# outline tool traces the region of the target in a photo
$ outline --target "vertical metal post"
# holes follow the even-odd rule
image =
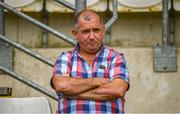
[[[0,7],[0,33],[1,35],[5,35],[5,32],[4,27],[5,29],[4,22],[4,8]],[[0,40],[0,47],[4,46],[4,42]],[[3,2],[5,0],[0,0],[0,2]]]
[[[162,0],[163,6],[163,8],[162,17],[163,15],[162,20],[162,43],[163,45],[167,45],[168,41],[167,42],[168,36],[168,6],[169,0]]]
[[[4,41],[0,40],[0,66],[2,66],[9,69],[12,69],[12,64],[13,62],[12,59],[13,61],[12,56],[12,48],[7,45],[6,44]],[[0,34],[3,36],[5,36],[5,25],[4,8],[2,7],[0,7]],[[0,0],[0,2],[4,2],[4,0]]]
[[[75,15],[76,15],[83,10],[86,9],[86,0],[75,0]]]
[[[174,0],[171,0],[171,6],[169,14],[170,20],[169,18],[170,24],[170,32],[169,43],[170,45],[174,45],[175,29],[175,13],[174,4]]]
[[[154,70],[157,72],[176,72],[177,68],[176,53],[176,49],[174,45],[169,45],[168,37],[169,33],[168,35],[169,30],[168,27],[169,27],[168,20],[169,22],[168,15],[169,17],[168,12],[169,14],[168,10],[168,6],[169,0],[162,0],[163,4],[161,5],[163,5],[162,18],[162,46],[157,45],[154,50]]]
[[[112,0],[113,11],[113,15],[105,25],[105,30],[106,30],[104,42],[105,45],[109,45],[110,41],[111,33],[111,27],[114,22],[118,19],[118,10],[117,12],[118,7],[117,4],[118,4],[117,0]],[[107,0],[108,4],[107,7],[108,5],[108,9],[109,9],[109,5],[110,1],[108,0]],[[108,14],[112,13],[110,11],[110,10],[107,11],[109,11]],[[109,17],[108,15],[107,17]]]
[[[42,18],[42,22],[46,25],[48,25],[49,17],[49,15],[45,8],[46,6],[46,2],[47,4],[46,0],[44,0],[43,5]],[[48,37],[49,33],[45,30],[42,30],[42,44],[43,48],[47,48],[48,46]]]

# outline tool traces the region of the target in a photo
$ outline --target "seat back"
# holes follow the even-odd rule
[[[51,114],[51,108],[49,103],[47,99],[43,97],[35,97],[31,98],[0,98],[0,113],[7,113],[5,114],[10,113],[42,113]]]

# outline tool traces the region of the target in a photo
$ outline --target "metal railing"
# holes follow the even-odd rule
[[[15,79],[20,81],[29,86],[37,90],[46,95],[55,100],[58,100],[57,96],[52,92],[39,85],[35,83],[30,80],[29,80],[22,76],[10,70],[8,70],[8,69],[1,66],[0,65],[0,70],[7,74],[13,78],[15,78]]]
[[[7,10],[12,12],[18,16],[19,16],[25,19],[31,23],[32,23],[37,26],[45,30],[61,39],[69,43],[74,46],[76,45],[75,39],[74,41],[73,38],[70,38],[63,34],[59,32],[44,24],[29,16],[17,10],[6,4],[2,2],[0,2],[0,6],[6,9],[7,9]]]
[[[112,24],[116,21],[118,17],[118,13],[117,8],[118,8],[118,4],[117,0],[112,0],[113,11],[113,15],[110,19],[105,25],[105,27],[106,31],[109,27],[111,27]],[[79,12],[79,10],[83,9],[80,7],[76,7],[70,3],[64,0],[55,0],[56,2],[69,8],[77,12]],[[81,0],[79,1],[77,0],[76,1],[78,4],[84,2]]]
[[[70,3],[63,0],[55,0],[56,2],[72,10],[75,10],[75,6]]]
[[[14,14],[19,16],[25,19],[31,23],[38,26],[39,27],[45,30],[63,40],[73,45],[74,47],[76,44],[76,43],[73,39],[66,36],[57,31],[42,23],[23,13],[19,11],[0,1],[0,7],[7,9],[9,11],[13,12]],[[54,99],[55,100],[57,100],[57,96],[55,94],[39,85],[12,71],[7,69],[1,66],[0,65],[0,70],[14,78],[33,88],[50,97]],[[10,40],[4,36],[2,35],[0,35],[0,40],[5,41],[3,42],[7,43],[20,50],[37,59],[43,62],[52,67],[53,67],[53,62],[52,62],[46,58],[40,55],[25,47],[15,42]],[[113,15],[111,19],[105,24],[106,29],[110,27],[117,18],[117,0],[113,0]],[[62,0],[54,0],[59,3],[60,3],[65,6],[75,11],[75,7],[71,4]],[[78,12],[79,10],[76,9]],[[77,6],[76,8],[78,8]]]
[[[105,29],[107,30],[117,19],[118,17],[117,7],[118,8],[117,4],[118,4],[117,0],[113,0],[112,4],[113,8],[113,15],[110,19],[105,25]]]
[[[5,37],[1,35],[0,36],[0,40],[1,40],[7,43],[20,50],[28,54],[29,55],[30,55],[35,58],[47,64],[48,65],[53,67],[54,66],[53,62],[46,58],[40,55],[25,47],[17,43],[12,41]]]

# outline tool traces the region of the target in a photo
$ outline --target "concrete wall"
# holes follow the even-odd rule
[[[110,46],[114,47],[119,51],[123,51],[125,54],[130,74],[131,87],[126,96],[126,112],[137,112],[150,113],[159,112],[157,113],[166,112],[180,112],[180,107],[179,109],[180,101],[180,90],[177,88],[180,88],[179,79],[180,74],[179,70],[180,62],[179,58],[180,56],[180,49],[178,47],[177,53],[177,65],[178,67],[177,72],[167,73],[157,73],[153,71],[153,48],[157,43],[161,43],[162,30],[161,25],[161,13],[120,13],[119,18],[113,25],[111,29]],[[24,45],[31,48],[35,51],[50,58],[53,62],[62,50],[69,50],[70,45],[61,40],[54,38],[54,36],[50,34],[48,36],[48,48],[43,48],[42,39],[42,30],[26,21],[17,17],[10,13],[6,13],[6,36],[11,39]],[[25,76],[35,82],[36,82],[50,90],[53,91],[49,85],[49,81],[51,77],[52,72],[52,68],[38,61],[23,53],[18,50],[14,50],[14,71],[20,74]],[[13,79],[6,75],[2,74],[0,76],[0,86],[8,86],[13,88],[13,97],[45,96],[40,93],[25,85]],[[51,27],[71,37],[71,29],[73,25],[72,23],[73,14],[62,14],[52,13],[48,14],[49,18],[48,23]],[[176,20],[175,43],[176,47],[180,46],[180,39],[179,41],[180,32],[178,32],[180,28],[180,13],[176,13]],[[31,13],[27,14],[41,21],[44,21],[43,17],[41,13]],[[53,100],[49,99],[53,108],[54,113],[57,107],[57,102]],[[101,13],[104,17],[105,21],[108,17],[105,13]],[[33,49],[38,47],[40,49]]]
[[[154,46],[158,43],[161,44],[162,40],[162,24],[161,13],[159,12],[156,12],[152,13],[119,13],[119,15],[118,19],[112,26],[110,34],[110,40],[109,44],[110,46],[131,47],[150,47]],[[23,19],[16,17],[10,13],[6,13],[6,36],[28,47],[33,48],[38,48],[43,47],[42,41],[43,39],[43,30],[28,22]],[[48,25],[58,31],[70,37],[72,37],[71,32],[73,25],[73,20],[74,14],[70,13],[63,13],[65,14],[59,13],[52,13],[48,14]],[[48,42],[47,40],[48,47],[52,48],[57,47],[70,47],[71,45],[63,41],[51,34],[48,34]],[[180,46],[180,42],[179,38],[180,36],[180,32],[178,32],[180,29],[180,13],[178,12],[176,13],[175,38],[175,45],[179,47]],[[29,15],[40,21],[44,20],[42,14],[36,13],[30,13],[32,14],[27,14]],[[108,18],[106,13],[102,13],[99,15],[102,15],[105,21]]]

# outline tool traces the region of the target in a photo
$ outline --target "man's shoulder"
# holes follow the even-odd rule
[[[64,51],[59,55],[72,55],[75,51],[75,49],[71,49],[71,50]]]
[[[58,57],[58,59],[63,59],[64,57],[64,59],[72,57],[73,53],[74,53],[74,49],[66,51],[61,52],[61,53]]]
[[[113,48],[108,46],[104,46],[104,52],[107,54],[112,56],[123,55],[123,52],[116,50]]]

